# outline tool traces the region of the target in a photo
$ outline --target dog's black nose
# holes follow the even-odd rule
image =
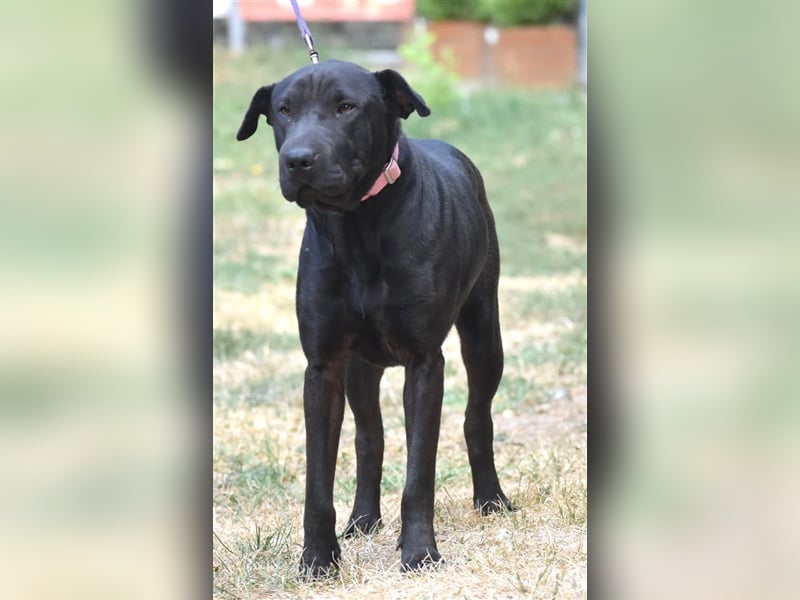
[[[285,151],[282,155],[282,159],[288,170],[293,172],[300,171],[309,171],[313,166],[318,154],[309,148],[305,147],[297,147]]]

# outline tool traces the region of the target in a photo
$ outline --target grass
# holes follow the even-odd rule
[[[446,384],[437,467],[436,527],[438,546],[447,563],[438,570],[415,575],[401,575],[396,544],[406,456],[402,409],[402,369],[388,370],[381,386],[386,448],[382,495],[383,529],[371,537],[342,541],[343,561],[338,579],[306,584],[297,578],[302,539],[302,509],[305,477],[302,402],[303,359],[294,314],[294,280],[304,215],[281,197],[277,182],[276,154],[270,130],[262,120],[258,134],[243,144],[233,138],[255,88],[276,80],[306,62],[303,52],[275,56],[262,49],[235,59],[218,49],[215,54],[214,265],[214,585],[217,598],[307,597],[336,598],[353,595],[395,598],[505,597],[574,598],[586,596],[586,137],[584,100],[573,92],[476,91],[450,106],[432,106],[431,118],[411,117],[404,127],[410,136],[443,138],[464,150],[482,170],[497,221],[503,260],[500,296],[506,363],[505,376],[494,402],[497,468],[505,491],[522,509],[517,513],[481,518],[471,507],[471,484],[462,427],[467,382],[455,333],[445,342]],[[339,532],[343,529],[355,488],[354,427],[346,414],[340,448],[335,495]]]

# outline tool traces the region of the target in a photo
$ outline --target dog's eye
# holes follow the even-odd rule
[[[356,107],[352,104],[347,102],[343,102],[338,105],[337,110],[338,114],[343,114],[351,111]]]
[[[281,105],[278,110],[282,115],[287,117],[291,116],[291,110],[288,106],[284,105]]]

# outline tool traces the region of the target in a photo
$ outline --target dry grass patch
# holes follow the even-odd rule
[[[384,493],[382,507],[385,523],[383,529],[374,536],[342,541],[342,562],[339,576],[324,582],[304,582],[297,578],[302,536],[302,492],[300,482],[292,481],[282,494],[242,509],[234,519],[223,503],[218,503],[214,527],[216,532],[214,566],[217,598],[303,597],[342,598],[352,595],[388,598],[490,598],[538,597],[543,598],[585,598],[586,523],[585,448],[578,439],[563,436],[554,447],[552,440],[530,447],[523,443],[500,445],[499,467],[509,493],[522,509],[516,513],[481,517],[471,508],[468,478],[456,477],[437,490],[435,526],[440,550],[445,557],[445,564],[435,570],[416,575],[401,574],[395,545],[400,528],[399,512],[400,490]],[[338,490],[336,503],[340,531],[349,512],[349,502]],[[439,452],[448,458],[443,463],[461,462],[445,447]],[[340,465],[339,481],[352,475],[346,465]],[[296,467],[301,470],[299,454]],[[390,457],[390,464],[400,457]]]
[[[215,504],[214,527],[215,596],[222,598],[304,597],[340,598],[352,595],[392,598],[517,598],[580,598],[586,595],[586,414],[585,363],[576,363],[565,374],[553,360],[529,364],[520,353],[526,345],[555,343],[570,326],[564,323],[515,320],[507,307],[504,319],[507,347],[506,378],[525,378],[528,383],[522,395],[511,398],[501,383],[495,410],[496,460],[505,491],[522,509],[518,512],[481,518],[471,507],[471,483],[462,426],[467,384],[456,334],[449,336],[444,349],[447,361],[445,402],[437,465],[436,526],[438,543],[446,563],[436,570],[416,575],[402,575],[395,546],[400,527],[400,497],[404,483],[406,454],[402,409],[403,369],[388,369],[382,383],[382,405],[387,438],[382,501],[383,529],[373,536],[342,541],[342,562],[339,576],[326,582],[304,582],[297,578],[302,539],[303,484],[305,475],[301,375],[305,364],[296,337],[284,347],[265,346],[216,363],[215,380],[218,396],[214,416]],[[293,287],[288,281],[252,295],[220,292],[216,326],[224,329],[260,331],[267,335],[294,336]],[[342,433],[335,491],[338,530],[343,531],[355,489],[354,425],[347,414]],[[520,296],[541,288],[585,285],[585,279],[567,274],[563,281],[544,277],[502,281],[504,303],[510,307],[525,305]],[[254,399],[250,394],[254,388],[261,394]]]

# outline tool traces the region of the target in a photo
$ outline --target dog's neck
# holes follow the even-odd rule
[[[401,171],[398,163],[399,151],[399,140],[395,145],[391,156],[389,160],[384,166],[381,172],[369,190],[360,200],[363,202],[370,198],[375,196],[387,186],[393,184],[401,176]]]

